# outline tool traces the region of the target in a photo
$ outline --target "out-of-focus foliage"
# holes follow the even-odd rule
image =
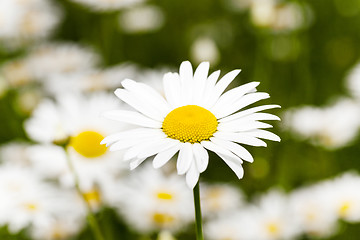
[[[150,6],[152,9],[133,13],[135,6],[121,7],[108,11],[92,9],[78,2],[69,0],[56,0],[51,2],[58,16],[49,36],[29,37],[10,45],[1,40],[0,49],[0,66],[4,66],[10,62],[28,56],[29,50],[47,38],[46,42],[69,42],[93,49],[101,57],[99,70],[125,63],[134,63],[138,69],[148,69],[177,68],[183,60],[191,60],[194,66],[203,60],[210,60],[212,71],[220,69],[224,73],[237,68],[243,69],[234,86],[253,81],[260,81],[259,90],[269,92],[272,98],[263,102],[280,104],[283,108],[273,111],[278,115],[285,117],[287,111],[305,106],[324,108],[340,97],[351,97],[351,93],[346,86],[346,80],[350,71],[360,59],[360,0],[285,0],[276,6],[276,12],[287,4],[293,4],[301,13],[299,18],[292,19],[296,13],[291,11],[275,21],[273,16],[266,19],[267,10],[256,10],[249,0],[168,0],[148,1],[136,4],[143,6]],[[254,196],[261,194],[274,187],[280,187],[286,192],[290,192],[308,184],[313,184],[325,179],[331,178],[349,170],[360,171],[360,135],[358,134],[343,146],[334,149],[318,144],[314,144],[306,138],[301,138],[291,132],[283,121],[275,124],[274,132],[282,138],[281,143],[268,142],[268,148],[249,148],[255,159],[254,163],[244,163],[245,177],[239,181],[222,161],[212,154],[208,170],[201,175],[201,180],[210,183],[224,182],[240,187],[251,203]],[[29,118],[33,110],[46,94],[42,92],[39,81],[29,85],[8,83],[3,71],[0,76],[0,143],[5,144],[13,140],[30,141],[23,128],[24,121]],[[156,239],[156,234],[145,236],[128,227],[124,220],[117,216],[114,209],[104,207],[97,215],[107,239]],[[326,239],[356,239],[360,232],[359,224],[342,223],[337,235]],[[29,239],[22,232],[12,237],[4,226],[0,231],[0,239]],[[177,236],[177,239],[192,239],[194,228],[190,226]],[[92,239],[91,230],[85,226],[81,233],[71,239]],[[262,0],[258,2],[264,9],[268,1]],[[155,19],[151,20],[142,17],[155,14]],[[343,112],[340,108],[334,115],[342,116]],[[150,20],[154,25],[145,26]],[[2,12],[0,8],[0,27]],[[3,82],[5,90],[1,91]],[[295,21],[295,25],[291,25],[291,21]],[[356,108],[360,109],[359,101]],[[134,76],[119,76],[122,78]]]

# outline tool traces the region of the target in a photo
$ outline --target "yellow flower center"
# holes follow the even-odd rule
[[[100,143],[104,138],[104,136],[97,132],[93,131],[85,131],[83,132],[82,132],[76,136],[71,138],[70,145],[71,146],[80,154],[88,158],[93,158],[98,157],[104,154],[106,154],[105,153],[107,149],[105,145],[100,145]]]
[[[157,194],[157,198],[163,200],[172,200],[173,198],[172,194],[165,192],[158,192]]]
[[[268,232],[272,235],[276,235],[278,234],[280,230],[278,224],[274,223],[269,223],[268,225],[267,223],[267,228]]]
[[[339,214],[342,218],[343,217],[347,216],[352,206],[352,203],[348,201],[344,202],[340,207],[339,210]]]
[[[101,197],[100,193],[97,190],[93,189],[95,190],[91,190],[83,193],[83,196],[85,200],[89,203],[94,203],[99,204],[101,201]]]
[[[32,203],[26,203],[24,206],[26,210],[27,210],[32,212],[37,210],[38,208],[38,206],[36,204]]]
[[[188,142],[193,143],[200,142],[204,140],[208,140],[217,130],[218,123],[216,117],[209,111],[204,108],[200,107],[196,105],[187,105],[175,109],[168,114],[165,118],[162,126],[163,132],[167,134],[171,138],[179,140],[183,142]]]
[[[170,215],[171,214],[161,213],[154,213],[153,215],[153,219],[155,223],[161,226],[167,225],[172,223],[175,219],[174,216]]]

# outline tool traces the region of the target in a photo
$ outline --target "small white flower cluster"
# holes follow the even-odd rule
[[[207,222],[205,228],[206,239],[213,240],[230,239],[228,240],[249,239],[274,240],[277,239],[299,239],[305,235],[309,237],[322,238],[329,237],[337,233],[338,227],[338,220],[354,223],[360,222],[360,175],[353,173],[346,173],[341,176],[293,191],[287,195],[278,190],[272,190],[260,197],[252,203],[244,206],[234,211],[225,213]]]
[[[29,42],[43,39],[49,36],[61,19],[61,10],[55,6],[52,1],[46,0],[0,0],[0,42],[10,49],[15,48]]]
[[[312,144],[324,147],[331,150],[338,149],[349,145],[356,140],[359,135],[360,125],[360,68],[357,64],[349,73],[345,80],[346,87],[348,90],[350,96],[340,97],[326,107],[305,106],[291,109],[285,112],[284,118],[284,125],[286,129],[292,131],[298,138],[309,140]]]
[[[1,213],[0,220],[0,225],[7,225],[10,232],[14,233],[31,226],[29,234],[36,239],[50,240],[57,239],[64,239],[77,233],[83,226],[85,222],[86,212],[80,198],[73,192],[59,187],[51,183],[43,181],[40,176],[27,167],[11,163],[11,158],[5,164],[0,165],[0,190],[1,200],[0,209]]]
[[[58,147],[47,145],[35,145],[20,143],[12,143],[1,147],[0,152],[0,159],[2,163],[0,167],[0,188],[1,200],[0,209],[2,213],[0,217],[0,225],[8,225],[12,234],[27,227],[32,237],[41,240],[66,239],[70,236],[78,233],[84,226],[86,214],[85,207],[79,196],[66,185],[59,174],[68,172],[62,150]],[[182,177],[177,175],[174,165],[168,164],[167,168],[155,170],[150,164],[145,164],[137,171],[130,175],[125,172],[103,170],[109,165],[106,159],[89,159],[79,167],[78,159],[74,159],[74,164],[80,176],[80,183],[91,186],[91,189],[81,184],[86,200],[90,203],[94,210],[106,206],[116,209],[120,217],[124,218],[129,227],[143,234],[158,232],[168,236],[167,232],[174,234],[185,230],[194,220],[194,209],[192,199],[192,192],[187,186]],[[243,194],[236,188],[229,185],[219,184],[202,184],[202,201],[204,216],[208,219],[214,218],[222,213],[229,213],[243,205]],[[90,185],[91,174],[97,175],[95,185]],[[91,165],[96,165],[98,172],[89,171]],[[17,152],[14,156],[13,151]]]

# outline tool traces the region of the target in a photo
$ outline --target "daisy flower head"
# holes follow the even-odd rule
[[[153,167],[158,168],[164,165],[177,153],[177,171],[179,175],[186,174],[186,182],[190,188],[194,188],[198,180],[200,174],[206,170],[209,160],[208,150],[216,153],[234,171],[238,178],[242,178],[244,173],[242,166],[243,160],[253,162],[251,154],[240,144],[255,146],[267,146],[263,139],[281,141],[278,136],[262,129],[271,127],[271,125],[258,121],[263,120],[280,120],[277,116],[266,113],[259,113],[259,111],[280,107],[276,105],[267,105],[245,109],[249,105],[263,99],[269,98],[269,94],[261,92],[255,92],[259,82],[248,83],[223,93],[241,70],[235,70],[226,74],[217,82],[221,71],[216,71],[208,76],[209,66],[208,62],[201,63],[194,73],[190,62],[186,61],[181,64],[179,73],[168,73],[164,75],[163,82],[165,98],[145,84],[126,79],[122,83],[123,88],[116,89],[115,95],[137,111],[116,110],[105,113],[105,117],[122,122],[128,122],[139,127],[123,132],[119,132],[106,137],[101,143],[110,146],[110,151],[125,149],[124,160],[130,162],[130,168],[134,169],[146,159],[154,154]]]

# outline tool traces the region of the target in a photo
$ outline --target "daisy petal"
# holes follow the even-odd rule
[[[268,93],[258,92],[254,92],[256,93],[250,93],[244,96],[237,101],[233,103],[233,104],[226,108],[221,109],[217,112],[213,114],[219,119],[227,116],[247,106],[260,100],[266,99],[270,97]]]
[[[228,156],[224,155],[220,153],[216,153],[232,170],[240,180],[242,177],[243,179],[244,171],[242,167],[241,163],[232,161],[233,160],[229,160]]]
[[[137,158],[132,160],[131,159],[130,166],[130,170],[133,170],[141,164],[146,158]]]
[[[203,97],[199,103],[199,106],[202,106],[208,109],[209,109],[208,104],[214,90],[216,82],[218,79],[220,75],[220,70],[214,72],[210,75],[205,83],[204,94],[203,92]]]
[[[227,156],[227,158],[232,160],[233,161],[241,163],[243,162],[240,158],[227,149],[224,148],[210,141],[202,141],[201,144],[204,147],[209,150],[214,152],[218,154],[219,153],[223,155],[223,156]]]
[[[149,157],[153,155],[157,154],[166,150],[179,144],[180,141],[168,138],[165,138],[160,141],[153,144],[147,147],[142,149],[142,150],[137,156],[138,158]]]
[[[193,160],[193,156],[191,144],[188,141],[187,143],[181,144],[181,146],[178,157],[177,162],[177,171],[179,175],[185,174],[189,169]]]
[[[160,136],[164,136],[164,132],[160,129],[144,128],[137,128],[129,130],[112,134],[104,138],[100,143],[101,144],[105,144],[109,145],[117,141],[126,140],[136,138],[140,138],[142,139],[148,137]]]
[[[167,101],[156,91],[154,89],[143,83],[139,83],[129,79],[124,79],[121,83],[123,87],[138,97],[141,98],[147,102],[150,102],[152,106],[156,108],[164,115],[165,115],[170,111],[170,107]]]
[[[181,86],[179,76],[177,73],[168,73],[164,75],[163,79],[163,83],[165,96],[170,105],[174,108],[179,107],[181,104],[181,96],[179,90]]]
[[[115,91],[115,95],[120,99],[125,102],[132,107],[143,114],[155,120],[160,121],[162,122],[164,118],[163,114],[162,114],[155,108],[154,108],[150,102],[147,102],[128,91],[124,89],[118,89]]]
[[[210,108],[216,103],[218,99],[228,86],[235,78],[240,72],[242,70],[233,70],[221,78],[215,86],[213,93],[210,100],[209,101],[208,107],[210,107]]]
[[[255,121],[245,121],[244,123],[242,120],[240,124],[236,121],[233,122],[221,123],[220,122],[217,128],[218,131],[233,132],[238,132],[247,131],[255,129],[272,128],[273,126],[269,124],[261,122]]]
[[[158,153],[154,158],[153,161],[153,167],[155,168],[159,168],[166,164],[180,149],[180,145],[182,144],[178,144],[168,149]]]
[[[199,179],[199,176],[200,174],[198,170],[194,161],[193,161],[191,165],[189,170],[187,171],[186,176],[186,182],[189,188],[192,189],[194,188]]]
[[[256,87],[261,83],[257,82],[252,82],[245,84],[230,90],[223,94],[218,100],[215,105],[211,108],[211,112],[212,112],[216,113],[217,111],[229,106],[239,99],[247,93],[248,93],[252,90],[256,89]]]
[[[261,146],[266,147],[267,145],[265,142],[255,137],[251,136],[241,133],[234,133],[220,132],[216,132],[215,134],[214,132],[214,137],[216,137],[220,139],[236,142],[242,144],[244,144],[254,146]]]
[[[192,144],[193,149],[194,157],[198,171],[201,173],[205,171],[208,165],[209,159],[209,157],[207,151],[198,143],[194,143],[196,144]]]
[[[157,145],[161,145],[163,142],[165,138],[164,136],[164,138],[155,140],[152,138],[146,140],[140,141],[138,141],[136,145],[134,145],[125,151],[123,158],[125,162],[126,161],[127,161],[140,155],[141,155],[141,153],[150,148],[155,148],[153,149],[160,147]]]
[[[250,152],[240,145],[236,143],[229,141],[224,140],[214,137],[213,136],[210,140],[214,143],[218,145],[227,149],[235,154],[242,159],[249,162],[253,162],[254,160]]]
[[[279,142],[281,141],[280,137],[273,133],[265,130],[261,130],[260,129],[256,130],[245,132],[245,134],[259,138],[275,141]]]
[[[260,106],[251,108],[241,111],[237,113],[223,118],[217,121],[222,122],[226,122],[238,119],[251,114],[261,111],[269,109],[277,108],[281,108],[280,107],[279,105],[262,105],[264,106]]]
[[[193,104],[197,105],[199,103],[203,96],[205,89],[205,81],[206,81],[210,65],[209,66],[209,62],[202,62],[197,68],[194,74],[194,79],[193,88],[196,89],[196,94],[193,94],[192,103]]]
[[[182,105],[186,105],[190,104],[192,96],[192,92],[193,90],[191,86],[192,85],[193,75],[193,71],[191,63],[189,61],[185,61],[181,63],[180,67],[179,72],[181,83],[181,89],[182,97],[181,102],[182,100]]]
[[[103,113],[104,117],[109,119],[118,121],[132,124],[137,125],[144,127],[155,128],[161,128],[162,124],[162,122],[154,120],[145,116],[144,115],[137,112],[132,111],[120,110],[112,110],[114,111],[110,111]]]

